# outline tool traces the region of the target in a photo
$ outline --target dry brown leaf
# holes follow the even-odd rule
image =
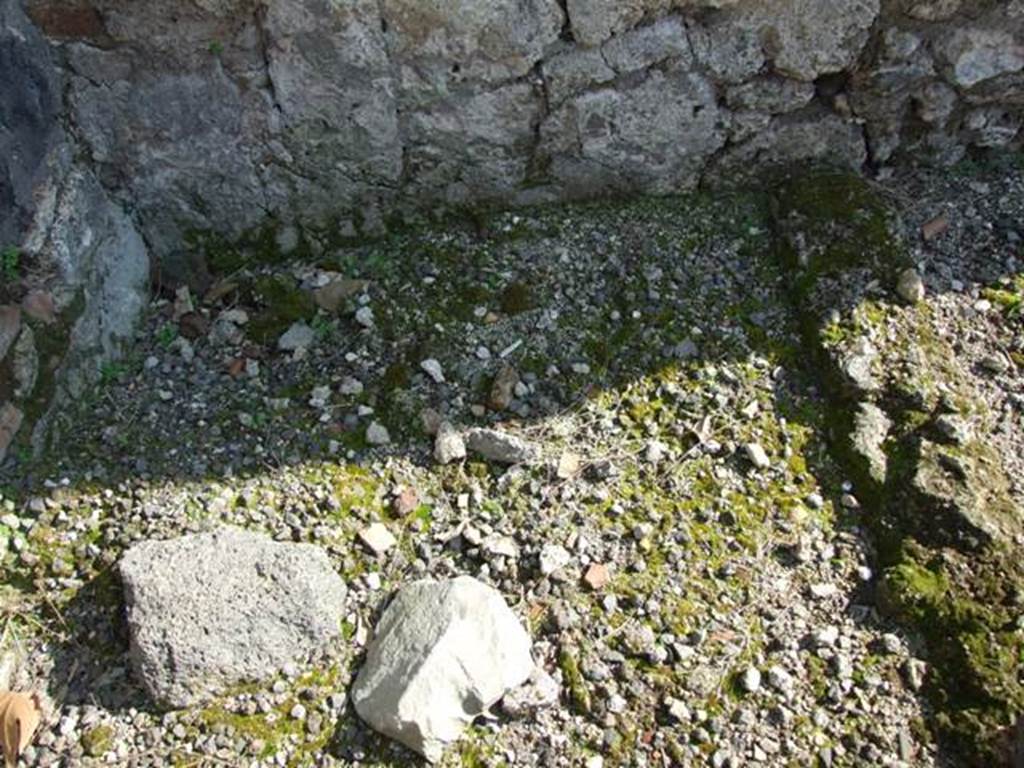
[[[0,736],[7,768],[14,768],[19,756],[31,741],[40,721],[40,711],[34,695],[16,692],[0,692]]]

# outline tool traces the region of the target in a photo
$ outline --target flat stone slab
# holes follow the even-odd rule
[[[505,694],[526,682],[534,671],[530,637],[498,591],[471,577],[465,576],[443,581],[421,580],[401,588],[379,621],[364,664],[353,686],[351,696],[358,715],[374,729],[398,741],[434,762],[441,759],[445,745],[457,740],[466,726],[500,700]]]
[[[289,663],[301,663],[339,637],[347,588],[332,566],[325,552],[311,544],[279,543],[265,536],[229,526],[212,531],[164,541],[148,541],[133,546],[118,564],[125,591],[130,638],[130,657],[136,676],[156,703],[173,708],[190,706],[243,682],[268,679]]]

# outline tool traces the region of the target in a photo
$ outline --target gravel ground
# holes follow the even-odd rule
[[[62,414],[51,454],[8,479],[2,528],[7,544],[3,615],[7,670],[14,682],[46,690],[48,712],[25,765],[407,765],[413,757],[360,725],[344,695],[376,617],[394,587],[416,577],[469,573],[497,587],[531,631],[537,658],[560,685],[558,701],[507,701],[493,720],[480,721],[445,758],[448,765],[892,765],[950,765],[931,734],[934,715],[921,690],[929,669],[922,643],[876,609],[875,555],[856,492],[828,449],[829,415],[796,325],[785,273],[773,261],[768,213],[755,195],[583,206],[494,216],[476,227],[418,232],[377,244],[312,255],[300,264],[235,269],[206,296],[159,299],[125,363],[105,368],[95,392]],[[346,644],[318,663],[194,710],[161,713],[149,705],[128,669],[122,597],[112,566],[130,543],[204,529],[217,520],[321,545],[349,584]],[[913,308],[890,307],[892,323],[929,324],[951,343],[996,419],[990,438],[1003,457],[1017,503],[1024,491],[1024,398],[1020,247],[1024,173],[1002,166],[943,175],[916,170],[885,181],[925,278],[927,300]],[[492,426],[530,442],[541,458],[511,468],[471,456],[465,463],[437,464],[432,434],[442,419],[459,427]],[[399,543],[380,555],[361,545],[358,534],[373,522],[385,522]],[[339,291],[338,311],[315,309],[309,291],[348,277]],[[284,352],[277,341],[289,328],[312,342]],[[944,214],[947,230],[925,242],[920,228]]]
[[[919,313],[916,322],[928,322],[936,335],[948,340],[968,375],[971,384],[994,415],[994,428],[988,437],[1001,455],[1017,506],[1024,504],[1024,321],[1024,251],[1024,176],[1019,172],[997,174],[986,168],[974,168],[963,176],[920,174],[903,180],[899,191],[909,232],[919,231],[927,222],[942,219],[949,225],[941,234],[914,250],[931,297],[927,303],[928,313]]]

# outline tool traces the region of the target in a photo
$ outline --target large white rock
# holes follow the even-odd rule
[[[173,707],[189,706],[243,682],[266,679],[290,663],[301,663],[339,637],[347,589],[323,550],[308,544],[282,543],[242,529],[223,527],[214,531],[165,541],[145,541],[130,548],[118,565],[124,586],[131,643],[130,656],[136,676],[157,704]]]
[[[445,581],[422,580],[402,587],[379,622],[365,662],[350,693],[358,715],[374,729],[397,740],[434,763],[441,758],[445,746],[457,740],[465,727],[509,692],[527,681],[534,669],[530,637],[497,591],[473,578],[465,576]]]

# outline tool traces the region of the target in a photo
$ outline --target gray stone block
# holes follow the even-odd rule
[[[264,536],[226,526],[211,532],[164,541],[147,541],[131,547],[118,566],[124,585],[131,642],[130,657],[137,678],[158,705],[185,708],[244,682],[267,679],[288,663],[301,663],[339,637],[347,588],[322,550],[312,545],[276,542]]]

